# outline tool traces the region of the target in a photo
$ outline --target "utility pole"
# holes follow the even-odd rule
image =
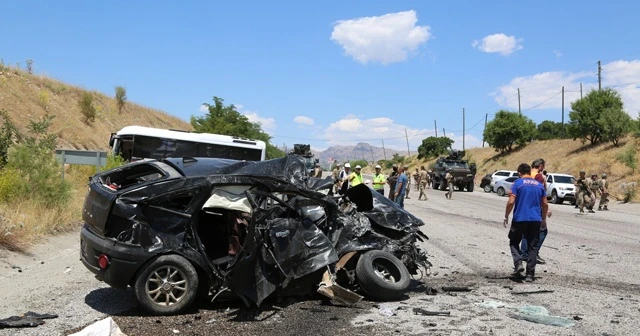
[[[446,137],[445,127],[444,129],[443,127],[443,137]]]
[[[486,129],[488,117],[488,113],[486,113],[485,116],[485,120],[484,129]],[[485,139],[484,138],[484,130],[483,133],[483,140],[482,147],[484,148]]]
[[[599,59],[597,63],[598,65],[598,78],[599,92],[601,89],[601,84],[602,80],[601,73],[601,63]]]
[[[437,124],[436,120],[434,120],[435,136],[437,139],[437,133],[438,129],[437,128]]]
[[[462,109],[463,132],[463,136],[462,140],[463,144],[463,151],[465,151],[465,108]]]
[[[582,83],[580,83],[580,94],[581,100],[583,97]]]
[[[564,86],[562,86],[562,129],[563,139],[565,135],[564,115]]]
[[[385,147],[384,143],[384,139],[380,140],[382,141],[383,153],[384,159],[387,160]]]
[[[518,107],[519,113],[521,116],[521,101],[520,90],[519,88],[517,89],[518,95]]]
[[[410,149],[409,145],[408,136],[406,128],[405,129],[405,134],[407,146],[407,150],[408,154],[407,157],[408,157],[412,156],[410,154]]]
[[[372,161],[373,162],[375,162],[375,160],[373,152],[373,146],[370,146]]]

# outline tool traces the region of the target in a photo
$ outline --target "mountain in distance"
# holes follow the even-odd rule
[[[321,164],[325,165],[336,160],[341,163],[357,160],[364,160],[370,162],[376,162],[382,159],[391,159],[395,153],[399,154],[401,156],[407,156],[407,151],[372,146],[365,142],[361,142],[354,146],[352,145],[348,146],[338,145],[330,147],[322,151],[318,151],[312,150],[316,158],[318,158]],[[417,151],[411,151],[411,155],[417,155]]]

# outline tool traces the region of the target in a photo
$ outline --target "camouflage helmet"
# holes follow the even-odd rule
[[[601,177],[603,178],[607,178],[607,174],[603,173]]]
[[[582,176],[582,174],[586,174],[587,173],[583,170],[582,170],[579,172]]]
[[[593,173],[592,172],[591,177],[595,177],[593,176],[597,177],[599,175],[597,173]]]

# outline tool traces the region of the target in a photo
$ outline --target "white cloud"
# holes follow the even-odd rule
[[[274,118],[267,118],[259,116],[258,113],[249,111],[242,111],[241,113],[245,115],[248,119],[250,121],[259,123],[264,131],[269,132],[273,132],[276,128],[276,123]]]
[[[318,134],[319,138],[327,139],[327,146],[342,145],[354,145],[359,142],[367,142],[371,145],[381,147],[383,138],[386,149],[390,150],[406,152],[407,148],[405,134],[405,128],[407,133],[411,150],[415,151],[423,139],[434,134],[434,129],[416,129],[405,125],[397,124],[393,119],[387,118],[379,118],[361,119],[353,115],[349,115],[332,123]]]
[[[476,48],[481,51],[487,53],[498,53],[504,56],[507,56],[518,50],[523,49],[522,43],[524,39],[518,39],[514,36],[508,36],[502,33],[485,36],[481,41],[473,40],[472,47]]]
[[[469,134],[465,134],[464,139],[464,145],[465,149],[477,148],[482,146],[482,139]],[[462,150],[463,146],[463,135],[456,135],[455,133],[451,133],[447,132],[446,136],[455,141],[451,148],[456,149]]]
[[[295,123],[303,125],[312,125],[314,124],[314,120],[311,118],[304,116],[297,116],[293,119]]]
[[[347,20],[342,20],[335,23],[331,39],[343,48],[345,53],[361,63],[378,62],[385,64],[404,61],[412,54],[416,52],[419,46],[427,42],[431,36],[429,26],[417,26],[417,13],[413,10],[403,12],[393,13],[372,17],[363,17]]]
[[[207,106],[203,104],[204,105],[200,105],[199,110],[199,112],[203,113],[207,113],[209,111]]]
[[[517,89],[520,88],[522,110],[547,109],[562,109],[561,87],[565,86],[565,111],[570,111],[570,103],[580,98],[580,83],[583,83],[583,95],[586,95],[589,91],[598,87],[596,72],[546,72],[528,76],[514,78],[508,84],[501,86],[492,94],[499,105],[515,110],[518,108]],[[625,61],[621,60],[602,65],[602,87],[611,87],[619,91],[623,99],[625,110],[634,118],[640,110],[640,60]]]
[[[562,56],[563,54],[561,52],[554,50],[553,52],[556,57],[558,58]]]

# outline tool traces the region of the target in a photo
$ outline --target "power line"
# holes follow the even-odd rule
[[[523,110],[524,111],[526,111],[534,109],[550,101],[554,98],[561,94],[561,92],[559,92],[554,95],[550,97],[546,100],[533,106]]]

